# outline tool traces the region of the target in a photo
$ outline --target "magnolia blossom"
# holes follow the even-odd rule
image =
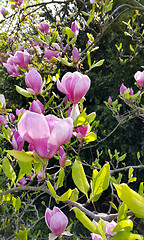
[[[22,109],[16,109],[16,116],[18,116],[20,115],[18,114],[23,115],[26,110],[27,109],[20,108]]]
[[[125,93],[124,92],[128,89],[127,88],[122,82],[122,84],[120,88],[120,93],[121,95]]]
[[[15,77],[19,75],[19,71],[18,66],[14,64],[10,64],[7,62],[8,63],[3,63],[3,65],[7,70],[7,71],[11,76]]]
[[[0,9],[0,13],[5,17],[8,13],[7,9],[2,6]]]
[[[96,3],[96,0],[90,0],[90,2],[91,4]]]
[[[85,126],[77,127],[75,130],[74,134],[81,142],[85,136],[86,137],[89,131],[90,127],[90,125],[88,124]]]
[[[34,100],[31,104],[30,108],[28,109],[32,112],[35,112],[41,114],[41,113],[44,114],[44,107],[42,103],[38,100]]]
[[[89,89],[90,87],[91,82],[90,78],[86,75],[84,75],[78,72],[70,73],[72,72],[67,72],[63,77],[61,83],[58,78],[57,83],[57,87],[62,93],[66,94],[69,99],[70,102],[73,103],[78,103],[85,95]]]
[[[39,94],[42,88],[42,78],[40,74],[34,69],[31,69],[27,74],[26,72],[25,81],[25,82],[27,86],[29,91],[35,95]]]
[[[78,63],[79,59],[79,53],[77,48],[75,47],[73,47],[72,58],[73,56],[73,63]]]
[[[67,226],[68,222],[68,220],[66,216],[59,208],[55,207],[51,211],[48,207],[46,210],[45,216],[45,220],[47,225],[56,237],[57,236],[58,236],[62,234],[65,230]]]
[[[109,236],[113,236],[117,233],[114,233],[116,232],[112,233],[111,230],[114,229],[117,224],[117,223],[112,220],[111,222],[105,221],[106,227],[106,234],[111,235]],[[103,239],[99,234],[91,233],[92,240],[102,240]],[[97,224],[93,219],[93,223],[97,226]]]
[[[15,115],[11,113],[9,115],[9,119],[11,123],[14,123],[15,119]]]
[[[134,76],[135,79],[137,83],[140,87],[144,87],[144,71],[140,72],[142,71],[137,71]]]
[[[0,94],[0,102],[2,106],[2,108],[5,108],[6,106],[6,102],[5,98],[3,94]]]
[[[34,112],[26,111],[20,120],[18,124],[18,130],[20,134],[20,135],[23,139],[24,140],[33,145],[34,147],[35,152],[42,158],[47,158],[49,159],[53,157],[58,151],[59,147],[67,142],[71,139],[73,130],[73,122],[71,118],[62,119],[62,120],[52,115],[50,115],[44,116],[43,114],[39,114]]]
[[[30,180],[31,181],[34,174],[35,173],[31,172],[31,175],[26,174],[27,178],[27,180]]]
[[[42,181],[42,172],[38,172],[36,178],[37,176],[37,178],[39,182]]]
[[[7,127],[7,123],[8,123],[5,116],[1,115],[0,116],[0,126],[2,122],[4,126]]]
[[[75,120],[80,114],[79,108],[78,104],[73,104],[72,108],[69,107],[68,114],[68,116],[70,116],[74,122]]]
[[[103,239],[99,234],[91,233],[92,240],[103,240]]]
[[[112,99],[109,95],[108,103],[111,105],[112,103]]]
[[[18,131],[15,131],[15,132],[12,139],[12,145],[14,149],[14,150],[21,151],[22,151],[24,145],[24,141],[20,135]]]
[[[21,52],[23,51],[16,51],[15,55],[14,53],[15,62],[22,68],[27,68],[30,60],[30,55],[27,51]]]
[[[79,27],[76,21],[74,21],[73,23],[72,21],[71,29],[74,33],[76,37],[79,33]]]
[[[64,167],[65,166],[66,158],[66,154],[63,148],[61,146],[59,149],[59,162],[61,167]]]
[[[50,27],[48,23],[44,21],[40,23],[37,27],[40,31],[46,34],[49,34],[50,32]]]
[[[8,42],[11,43],[13,42],[13,38],[9,36],[8,38]]]
[[[45,49],[44,54],[44,58],[48,58],[46,59],[50,60],[55,57],[56,58],[58,58],[60,54],[60,52],[58,51],[47,49],[49,50]]]
[[[21,177],[23,178],[19,179],[19,184],[18,185],[24,186],[26,183],[27,182],[25,177]]]

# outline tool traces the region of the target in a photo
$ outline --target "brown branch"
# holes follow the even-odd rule
[[[137,169],[143,169],[144,167],[144,165],[139,165],[137,166],[129,166],[121,168],[115,169],[110,171],[111,173],[111,174],[116,172],[125,171],[129,170],[130,168]]]

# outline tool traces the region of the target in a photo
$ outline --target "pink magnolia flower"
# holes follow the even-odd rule
[[[60,54],[60,52],[58,51],[47,49],[49,50],[45,49],[44,54],[44,58],[48,58],[46,59],[50,60],[55,57],[56,58],[58,58]]]
[[[78,63],[79,59],[79,53],[77,48],[75,47],[73,47],[72,58],[73,56],[73,63]]]
[[[9,115],[9,119],[11,123],[14,123],[15,119],[15,115],[11,113]]]
[[[2,6],[0,10],[0,12],[4,17],[8,14],[8,10]]]
[[[130,90],[129,94],[132,96],[133,94],[133,89],[131,87]]]
[[[68,222],[68,220],[66,216],[59,208],[55,207],[51,211],[48,207],[46,210],[45,216],[45,220],[47,225],[53,233],[54,235],[58,236],[62,234],[65,230],[67,226]]]
[[[0,127],[2,122],[4,126],[7,127],[7,123],[9,122],[6,121],[6,117],[2,115],[0,115]]]
[[[26,174],[27,178],[27,180],[30,180],[31,181],[34,174],[35,173],[31,172],[31,175]]]
[[[92,4],[98,2],[95,0],[90,0],[91,5]]]
[[[42,181],[42,172],[38,172],[37,175],[38,182]]]
[[[79,33],[79,27],[76,21],[74,21],[73,23],[72,21],[71,29],[74,33],[76,37]]]
[[[127,88],[122,82],[122,84],[120,88],[120,93],[121,95],[125,93],[124,92],[128,89]]]
[[[17,66],[18,65],[6,63],[3,63],[3,65],[7,70],[7,71],[11,76],[15,77],[19,75],[19,70]]]
[[[38,100],[34,100],[31,104],[30,108],[28,109],[32,112],[35,112],[41,114],[41,113],[44,114],[44,107],[42,103]]]
[[[86,75],[84,75],[78,72],[70,73],[72,72],[67,72],[63,77],[61,83],[58,78],[57,82],[57,86],[58,90],[67,95],[68,98],[71,103],[78,103],[85,95],[89,89],[90,87],[91,82],[90,78]]]
[[[12,141],[12,145],[14,150],[21,151],[22,151],[24,145],[24,141],[20,135],[18,131],[16,131],[13,136]]]
[[[27,51],[21,52],[23,51],[16,51],[16,53],[14,55],[15,60],[18,65],[22,68],[27,68],[29,63],[31,55],[30,57],[30,55]]]
[[[42,88],[42,78],[40,74],[34,69],[31,69],[27,74],[26,72],[25,81],[25,82],[28,88],[30,89],[27,89],[35,95],[39,94]]]
[[[103,239],[99,234],[91,233],[92,240],[103,240]]]
[[[18,185],[24,186],[26,183],[27,182],[25,177],[21,177],[23,178],[19,179],[19,184]]]
[[[137,83],[140,87],[144,87],[144,71],[140,72],[142,71],[137,71],[134,76],[135,79]]]
[[[26,110],[27,109],[20,108],[22,109],[16,109],[16,116],[19,116],[19,114],[23,115]]]
[[[68,112],[68,117],[70,113],[70,116],[74,122],[75,120],[80,114],[79,108],[78,104],[73,104],[72,109],[70,106]]]
[[[112,103],[112,99],[109,95],[108,103],[111,105]]]
[[[37,27],[40,31],[46,34],[49,34],[50,32],[50,27],[48,23],[44,21],[40,23]]]
[[[59,162],[61,167],[64,167],[65,166],[66,158],[66,154],[63,148],[61,146],[59,149]]]
[[[25,0],[14,0],[15,4],[20,6],[24,1]]]
[[[85,136],[86,137],[89,131],[90,127],[90,125],[88,124],[85,126],[77,127],[75,130],[74,134],[81,142]]]
[[[13,38],[9,36],[8,38],[8,42],[11,43],[13,42]]]
[[[116,232],[112,233],[111,231],[114,227],[115,229],[115,226],[118,224],[116,222],[112,220],[113,221],[109,222],[105,221],[106,227],[106,233],[112,236],[113,236],[117,233]]]
[[[0,102],[2,106],[2,108],[5,108],[6,106],[6,102],[5,98],[3,94],[0,94]]]
[[[70,140],[72,136],[73,128],[73,122],[71,118],[62,119],[62,120],[52,115],[50,115],[44,116],[43,114],[33,113],[35,112],[26,111],[20,120],[18,124],[18,130],[20,134],[20,135],[23,139],[24,140],[33,145],[34,147],[35,152],[42,158],[47,158],[49,159],[53,157],[57,152],[60,146],[64,144]]]

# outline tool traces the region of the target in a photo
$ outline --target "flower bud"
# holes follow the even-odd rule
[[[3,63],[3,65],[7,70],[7,71],[11,76],[15,77],[19,75],[19,70],[17,66],[18,65],[6,63]]]
[[[13,38],[9,36],[8,38],[8,42],[11,43],[13,42]]]
[[[75,47],[73,47],[72,58],[73,56],[73,63],[78,63],[79,59],[79,53],[77,48]]]
[[[24,141],[20,135],[18,131],[16,131],[13,136],[12,141],[12,145],[14,149],[14,150],[21,151],[22,151],[24,145]]]
[[[7,127],[7,123],[8,123],[6,120],[5,116],[1,115],[0,116],[0,127],[2,122],[4,126]]]
[[[14,58],[16,59],[16,63],[22,68],[27,68],[30,60],[31,55],[30,57],[30,55],[27,51],[21,52],[23,51],[16,51],[15,55],[14,53]]]
[[[4,18],[8,13],[8,12],[6,8],[2,7],[1,6],[0,12],[3,16]]]
[[[25,78],[25,82],[28,88],[30,89],[27,89],[35,95],[39,94],[42,88],[42,78],[40,74],[34,69],[30,70],[26,75]]]
[[[9,119],[11,123],[14,123],[15,119],[15,115],[11,113],[9,115]]]
[[[48,58],[46,59],[50,60],[55,57],[56,58],[58,58],[60,54],[60,52],[59,51],[49,50],[50,49],[46,50],[45,48],[44,54],[44,58]]]
[[[5,108],[6,106],[6,102],[5,98],[3,94],[0,94],[0,102],[2,106],[2,108]]]
[[[46,210],[45,216],[45,220],[47,225],[53,233],[54,235],[58,236],[62,234],[65,230],[67,226],[68,222],[68,220],[66,216],[59,208],[55,207],[51,211],[48,207]]]
[[[70,117],[71,117],[74,122],[75,120],[80,114],[80,113],[79,109],[78,104],[73,104],[72,109],[70,113]]]
[[[108,103],[111,105],[112,103],[112,99],[109,95]]]
[[[76,37],[79,33],[79,27],[76,21],[74,21],[73,23],[72,21],[71,29],[74,33]]]
[[[38,182],[42,181],[42,172],[38,172],[37,175]]]
[[[23,178],[19,179],[19,185],[24,186],[26,183],[26,178],[25,177],[21,177]]]
[[[44,107],[42,103],[38,100],[34,100],[31,104],[31,105],[29,109],[31,112],[35,112],[40,114],[44,114]]]
[[[65,165],[66,159],[66,155],[64,150],[61,146],[59,149],[59,162],[61,167],[64,167]]]
[[[26,109],[20,108],[22,109],[16,109],[16,116],[19,116],[19,114],[23,115],[25,113]]]
[[[125,93],[124,92],[128,89],[127,88],[122,82],[122,84],[120,88],[120,93],[121,95]]]

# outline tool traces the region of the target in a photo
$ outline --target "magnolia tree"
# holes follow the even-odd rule
[[[30,2],[28,6],[25,1],[10,1],[9,6],[2,5],[1,9],[2,19],[2,33],[7,32],[7,43],[11,51],[1,52],[1,68],[7,70],[7,75],[11,77],[11,81],[16,78],[18,84],[20,79],[24,79],[25,88],[16,85],[16,91],[28,100],[29,108],[16,109],[12,112],[4,95],[0,93],[1,111],[0,119],[1,125],[1,142],[8,142],[8,147],[1,147],[1,189],[0,193],[1,213],[1,239],[56,239],[76,239],[85,238],[94,240],[103,239],[122,240],[131,239],[143,239],[142,235],[134,233],[132,216],[144,219],[144,203],[143,182],[140,183],[138,192],[134,191],[129,184],[137,179],[133,177],[134,168],[144,168],[143,164],[136,166],[125,166],[128,171],[128,182],[123,182],[119,163],[125,159],[126,154],[120,156],[116,150],[114,157],[109,149],[110,160],[102,165],[99,161],[99,157],[94,161],[83,159],[82,151],[85,146],[91,146],[91,142],[97,142],[96,130],[97,124],[95,112],[89,113],[85,107],[86,95],[92,83],[88,75],[91,70],[103,64],[103,59],[96,62],[91,60],[91,52],[97,50],[96,44],[106,30],[122,13],[131,9],[144,10],[144,6],[138,2],[134,0],[113,9],[113,1],[91,1],[84,6],[82,1],[74,2],[69,1],[63,2],[55,2],[54,22],[48,21],[44,18],[43,12],[51,2]],[[139,91],[135,92],[123,84],[120,88],[120,97],[130,109],[127,114],[121,115],[120,111],[121,105],[117,100],[113,101],[110,97],[105,103],[119,122],[118,126],[134,116],[143,118],[143,107],[141,103],[144,84],[144,71],[137,71],[134,77]],[[98,212],[96,208],[105,190],[111,195],[108,212]],[[84,49],[78,49],[78,39],[80,34],[85,28],[93,33],[87,33],[87,41]],[[75,224],[74,217],[83,225],[87,230],[86,235],[82,237],[83,233],[79,230],[79,236],[76,236],[74,229]],[[43,218],[49,230],[49,235],[39,228],[38,233],[32,233],[35,228],[40,225]],[[47,202],[39,200],[39,205],[45,206],[45,214],[41,215],[42,212],[35,202],[43,196],[46,196]],[[99,24],[99,33],[92,29],[90,23]],[[69,12],[67,21],[62,22],[66,11]],[[86,207],[90,205],[93,206],[91,211]],[[38,9],[41,16],[37,17]],[[112,161],[115,156],[116,164]],[[119,171],[119,176],[114,175]],[[83,63],[87,58],[87,64]],[[72,217],[68,217],[73,213]]]

